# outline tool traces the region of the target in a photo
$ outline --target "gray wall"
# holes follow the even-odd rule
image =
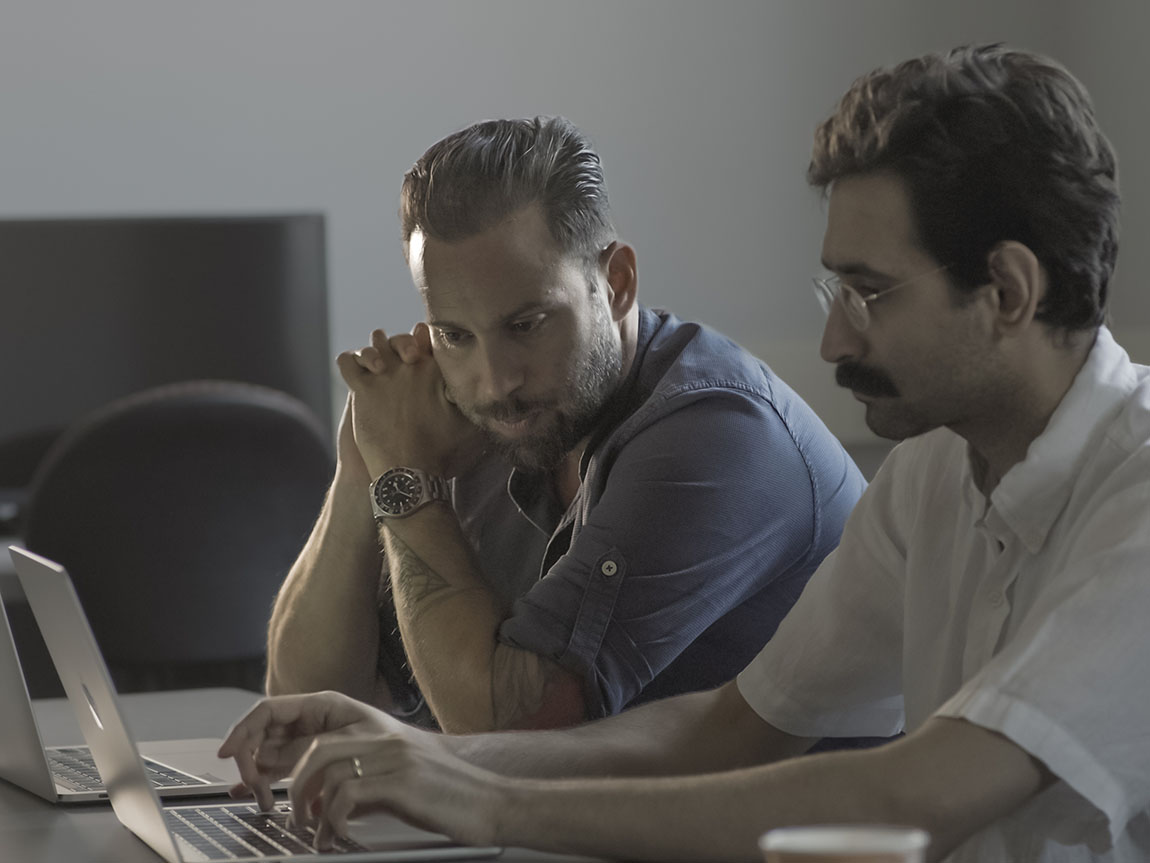
[[[603,155],[619,228],[639,252],[642,300],[709,322],[766,359],[806,397],[845,441],[867,441],[861,413],[816,356],[822,320],[808,288],[821,241],[822,204],[802,181],[812,129],[855,76],[877,65],[971,40],[1003,40],[1056,55],[1081,77],[1095,95],[1101,120],[1123,157],[1124,247],[1114,297],[1115,330],[1137,360],[1150,361],[1150,304],[1133,275],[1150,271],[1144,236],[1150,226],[1150,158],[1137,146],[1147,139],[1150,3],[979,0],[958,4],[902,0],[708,0],[417,2],[253,0],[183,2],[7,0],[0,5],[0,215],[220,212],[317,209],[328,212],[333,347],[358,347],[373,326],[405,330],[421,313],[402,260],[394,216],[400,175],[431,141],[484,117],[565,113],[595,138]]]

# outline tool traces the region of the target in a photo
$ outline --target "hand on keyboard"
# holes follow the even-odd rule
[[[400,724],[381,711],[334,691],[314,694],[268,697],[257,703],[229,732],[218,752],[220,758],[235,758],[242,782],[231,790],[233,798],[254,795],[262,810],[270,811],[274,802],[270,784],[289,775],[303,754],[318,737],[330,735],[368,735],[387,731]]]
[[[348,819],[355,813],[374,809],[389,811],[416,825],[445,833],[464,844],[493,844],[492,831],[501,807],[500,789],[505,780],[451,754],[444,735],[409,726],[383,712],[335,692],[265,698],[231,729],[218,754],[236,759],[243,782],[233,790],[234,797],[253,792],[264,811],[273,805],[270,783],[291,774],[290,795],[293,818],[300,826],[314,827],[316,848],[326,851],[338,837],[347,837]]]

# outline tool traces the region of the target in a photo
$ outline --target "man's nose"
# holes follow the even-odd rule
[[[862,334],[852,326],[848,320],[840,299],[836,298],[830,307],[820,346],[820,356],[826,362],[837,364],[845,360],[858,358],[863,349]]]
[[[479,360],[480,366],[477,371],[481,403],[495,403],[503,401],[513,394],[523,385],[526,375],[525,360],[515,351],[497,345],[483,348],[480,353]]]

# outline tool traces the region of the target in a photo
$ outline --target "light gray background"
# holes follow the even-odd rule
[[[812,129],[856,76],[878,65],[968,41],[1002,40],[1059,57],[1092,90],[1101,120],[1123,159],[1124,240],[1113,305],[1116,333],[1137,361],[1150,361],[1150,303],[1139,277],[1147,272],[1150,184],[1147,96],[1150,5],[1139,0],[927,2],[923,0],[622,0],[492,0],[488,2],[324,0],[76,0],[1,0],[0,5],[0,216],[249,212],[316,209],[328,213],[332,351],[362,344],[373,326],[405,330],[422,313],[398,247],[395,211],[400,176],[431,142],[475,119],[562,112],[584,128],[599,145],[619,229],[638,250],[642,301],[712,324],[767,360],[805,396],[844,441],[868,441],[859,406],[833,386],[831,371],[816,357],[822,319],[808,287],[821,241],[823,205],[803,181]]]

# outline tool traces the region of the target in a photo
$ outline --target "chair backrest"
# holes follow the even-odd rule
[[[170,665],[192,672],[192,685],[235,682],[195,677],[197,666],[262,662],[271,601],[317,516],[334,467],[327,434],[307,406],[285,393],[254,385],[219,381],[195,381],[158,387],[116,401],[77,422],[53,445],[33,479],[23,520],[25,546],[67,566],[105,657],[124,688],[161,688],[166,685],[188,685],[189,678],[159,671]]]

